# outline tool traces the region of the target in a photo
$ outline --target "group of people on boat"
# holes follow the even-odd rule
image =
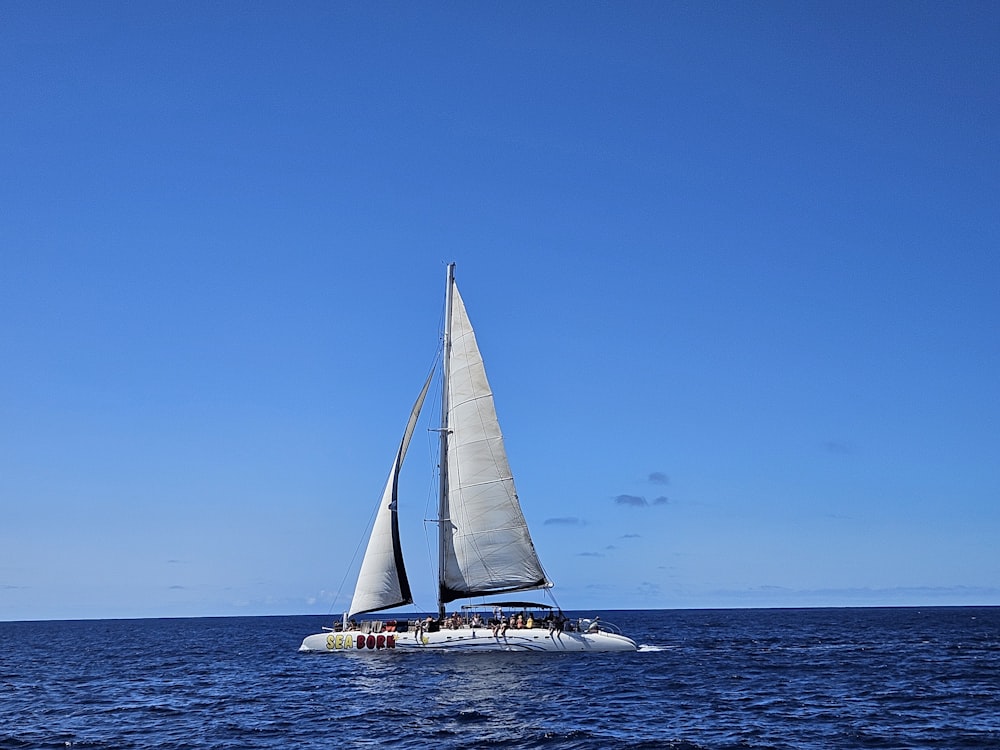
[[[490,628],[494,637],[505,637],[508,630],[517,630],[539,628],[546,628],[549,635],[565,632],[597,632],[600,628],[600,617],[575,621],[569,619],[560,611],[549,611],[542,617],[536,618],[534,612],[525,610],[505,614],[501,607],[494,607],[492,616],[486,621],[481,613],[477,612],[464,616],[458,612],[442,619],[436,619],[429,615],[412,623],[415,635],[418,639],[426,632],[436,632],[443,629],[454,630],[465,628]],[[404,631],[408,629],[406,621],[399,623],[394,619],[386,623],[365,621],[365,627],[351,618],[347,624],[347,631],[368,630]],[[343,624],[337,621],[330,630],[337,631],[343,630]]]
[[[456,612],[439,620],[429,615],[425,619],[416,621],[413,626],[419,637],[425,632],[436,632],[443,629],[454,630],[465,628],[490,628],[495,637],[504,637],[508,630],[517,630],[539,628],[546,628],[549,634],[578,631],[594,632],[599,629],[598,619],[575,622],[566,617],[562,612],[548,612],[542,617],[536,617],[534,611],[522,610],[518,612],[505,613],[501,607],[494,607],[491,618],[487,619],[478,611],[466,616]]]
[[[505,616],[501,608],[495,608],[493,617],[490,622],[494,636],[503,636],[508,629],[531,629],[535,627],[536,623],[533,613],[527,612],[523,610],[518,614],[512,613]]]

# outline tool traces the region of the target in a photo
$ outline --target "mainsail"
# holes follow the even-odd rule
[[[492,393],[473,329],[449,267],[449,309],[445,342],[445,389],[443,458],[442,496],[440,502],[440,552],[439,597],[442,604],[459,598],[524,590],[551,586],[536,553],[517,497],[498,422]]]
[[[413,601],[402,557],[398,525],[397,494],[399,473],[432,378],[433,373],[428,377],[412,410],[381,499],[359,574],[349,612],[349,616],[405,605]]]

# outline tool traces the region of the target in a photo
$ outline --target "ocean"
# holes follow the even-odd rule
[[[674,748],[678,750],[879,748],[1000,749],[1000,607],[749,610],[671,610],[598,612],[643,645],[639,652],[623,654],[451,653],[358,652],[310,655],[296,652],[301,639],[332,619],[314,616],[0,623],[0,749],[31,748],[372,748]]]

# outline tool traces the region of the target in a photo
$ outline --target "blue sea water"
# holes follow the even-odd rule
[[[618,624],[643,646],[633,654],[441,653],[364,652],[310,655],[296,653],[301,639],[328,621],[316,616],[0,623],[0,748],[313,748],[390,746],[396,748],[675,748],[679,750],[746,748],[816,749],[837,748],[1000,748],[1000,607],[770,610],[696,610],[600,612],[602,619]]]

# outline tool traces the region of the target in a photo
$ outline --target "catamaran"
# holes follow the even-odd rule
[[[438,515],[438,614],[424,619],[353,620],[357,616],[381,612],[413,603],[400,542],[397,493],[400,470],[433,377],[429,375],[412,409],[377,511],[349,610],[337,625],[303,639],[300,652],[326,652],[402,650],[587,652],[592,651],[636,651],[636,643],[599,618],[570,621],[558,606],[526,601],[485,601],[465,605],[446,617],[447,603],[553,587],[541,564],[519,504],[480,350],[454,275],[454,263],[447,266],[445,321],[442,351],[443,377],[440,440]]]

